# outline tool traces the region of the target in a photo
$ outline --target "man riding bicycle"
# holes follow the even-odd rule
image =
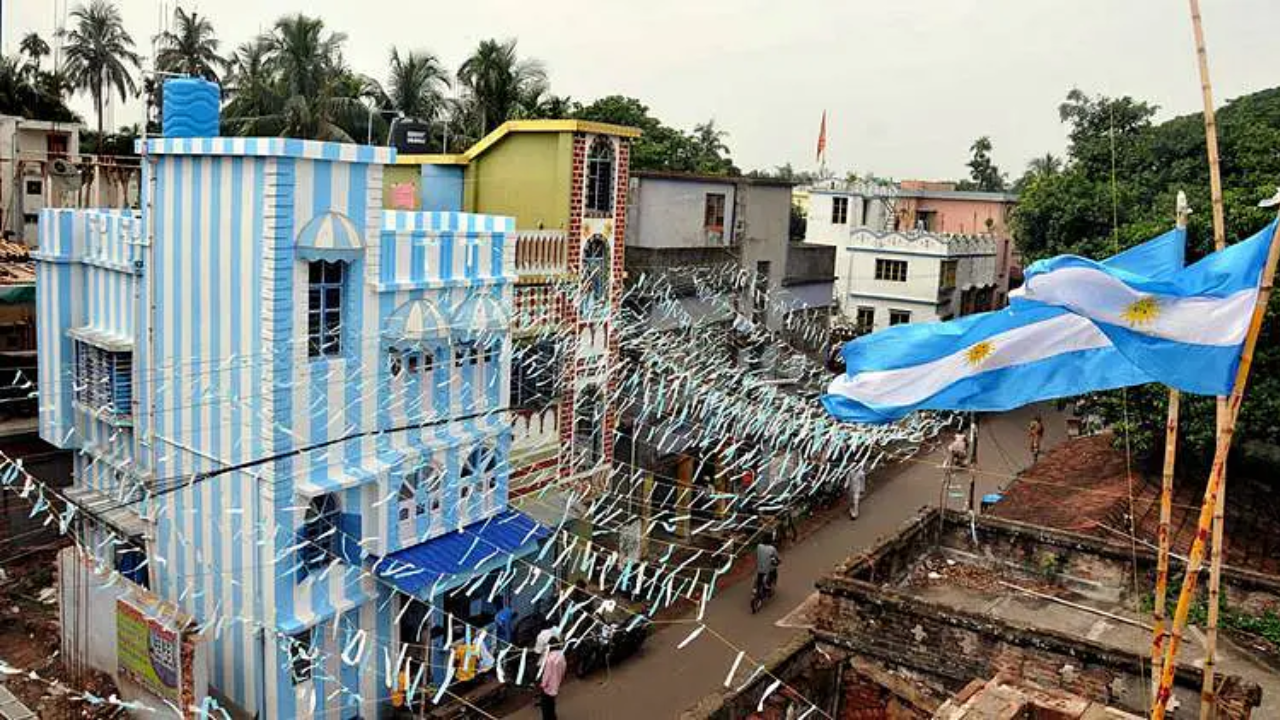
[[[758,544],[756,558],[756,580],[755,591],[758,596],[762,595],[765,588],[772,588],[776,584],[777,576],[777,568],[780,564],[780,558],[771,534]]]

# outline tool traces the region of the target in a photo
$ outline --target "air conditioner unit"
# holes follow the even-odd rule
[[[57,158],[50,162],[48,168],[50,187],[50,207],[73,207],[77,205],[77,194],[81,187],[83,181],[80,169],[77,165],[63,158]]]

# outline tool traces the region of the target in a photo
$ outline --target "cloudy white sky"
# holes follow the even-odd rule
[[[454,68],[480,39],[518,37],[521,52],[545,61],[555,93],[586,101],[612,92],[640,97],[665,123],[684,128],[711,117],[728,132],[735,161],[746,170],[790,162],[800,169],[812,167],[819,120],[824,108],[829,114],[829,167],[898,177],[943,178],[963,176],[970,142],[983,133],[993,138],[996,162],[1016,176],[1029,158],[1065,147],[1055,108],[1071,87],[1114,95],[1129,94],[1159,104],[1162,118],[1199,110],[1200,97],[1186,0],[599,0],[591,4],[566,0],[306,0],[177,0],[211,17],[224,44],[231,47],[268,28],[277,16],[302,8],[348,35],[346,54],[357,71],[382,76],[390,46],[429,49]],[[1215,92],[1220,101],[1280,83],[1280,3],[1275,0],[1202,0]],[[79,0],[10,0],[4,3],[3,44],[10,52],[25,31],[50,33],[63,5]],[[162,0],[117,0],[133,37],[149,52]],[[135,121],[141,112],[135,103],[116,112],[117,124]],[[81,97],[75,107],[90,118],[89,102]]]

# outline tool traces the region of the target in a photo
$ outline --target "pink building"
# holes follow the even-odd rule
[[[1007,290],[1021,283],[1021,261],[1010,228],[1010,215],[1017,201],[1017,194],[998,192],[963,191],[956,189],[956,183],[913,180],[905,180],[900,183],[895,205],[895,229],[901,231],[917,229],[938,233],[991,236],[996,240],[997,282],[999,295],[996,299],[996,307],[1003,306]]]

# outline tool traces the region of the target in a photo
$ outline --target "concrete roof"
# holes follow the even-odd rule
[[[652,170],[637,170],[633,169],[630,174],[634,177],[645,179],[658,179],[678,181],[736,184],[741,183],[762,186],[795,187],[798,183],[792,181],[775,178],[761,178],[745,176],[707,174]]]
[[[639,138],[642,133],[638,128],[591,121],[570,119],[545,119],[543,120],[510,120],[502,124],[461,154],[404,154],[397,157],[396,164],[420,165],[425,164],[442,164],[465,165],[482,154],[507,135],[513,133],[546,132],[560,133],[567,132],[578,132],[611,135],[628,138]]]

